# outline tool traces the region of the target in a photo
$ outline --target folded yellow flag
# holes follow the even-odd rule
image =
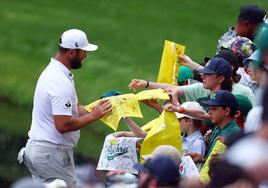
[[[178,73],[180,62],[178,56],[184,54],[185,48],[184,46],[165,40],[164,47],[162,54],[162,58],[161,60],[160,67],[157,80],[158,83],[166,83],[174,85],[177,85]]]
[[[138,117],[142,118],[143,117],[141,112],[137,98],[138,97],[134,94],[125,94],[121,95],[109,97],[105,98],[111,101],[113,109],[111,113],[104,116],[101,120],[104,123],[116,131],[118,127],[119,122],[122,117]],[[101,100],[98,100],[86,106],[85,108],[89,113],[93,108],[93,107],[97,105],[97,103]]]
[[[220,154],[224,152],[226,150],[227,146],[221,142],[222,141],[217,140],[212,150],[212,151],[206,161],[200,172],[200,178],[199,176],[200,181],[204,183],[208,183],[210,180],[208,173],[209,169],[209,163],[213,155]]]
[[[162,89],[153,89],[149,90],[145,90],[138,93],[136,95],[139,101],[140,100],[156,99],[159,100],[168,100],[169,98],[168,94]]]
[[[163,111],[159,118],[155,119],[148,123],[152,128],[151,129],[148,133],[143,142],[141,146],[140,155],[142,156],[147,155],[153,152],[156,147],[160,145],[171,145],[177,148],[180,153],[182,152],[182,144],[180,128],[179,122],[174,112],[169,112]]]

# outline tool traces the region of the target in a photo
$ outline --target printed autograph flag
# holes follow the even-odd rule
[[[97,167],[97,170],[123,170],[130,173],[138,174],[137,170],[133,168],[134,164],[138,163],[138,160],[136,148],[136,143],[141,140],[141,138],[131,137],[121,137],[115,138],[112,133],[111,135],[106,136],[105,140],[101,154]]]
[[[104,123],[116,131],[118,127],[119,122],[122,117],[137,117],[142,118],[143,116],[141,112],[140,107],[138,101],[141,100],[154,99],[161,100],[165,100],[169,99],[169,98],[168,94],[163,91],[165,90],[159,89],[154,89],[150,90],[142,91],[136,94],[125,94],[114,96],[108,97],[105,99],[110,99],[112,106],[113,109],[111,113],[105,116],[100,120]],[[98,100],[84,107],[89,113],[93,108],[100,101],[101,100]]]
[[[122,95],[115,96],[109,97],[106,98],[111,100],[112,108],[113,108],[112,113],[106,115],[100,120],[104,123],[116,131],[118,127],[119,122],[122,117],[136,117],[143,118],[137,98],[138,97],[134,94],[124,94]],[[93,108],[99,101],[100,100],[98,100],[86,106],[85,108],[89,113]]]

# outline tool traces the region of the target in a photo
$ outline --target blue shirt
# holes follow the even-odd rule
[[[205,155],[206,147],[205,141],[204,138],[199,130],[186,137],[184,135],[182,138],[182,149],[183,153],[188,152],[194,153],[198,153],[203,156]]]

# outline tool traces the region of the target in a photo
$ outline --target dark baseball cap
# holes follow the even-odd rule
[[[168,157],[162,156],[158,156],[146,162],[142,165],[143,164],[138,164],[134,165],[134,168],[140,171],[149,173],[150,174],[154,176],[159,182],[164,183],[169,183],[174,182],[179,180],[179,167],[174,160]]]
[[[200,73],[207,74],[215,74],[222,75],[226,77],[231,77],[232,75],[232,70],[231,66],[224,58],[214,57],[212,58],[211,58],[207,66],[203,68],[196,70]]]
[[[226,49],[222,47],[219,52],[215,55],[215,57],[219,57],[223,58],[233,66],[235,67],[239,67],[239,61],[238,57],[232,50]]]
[[[240,20],[244,20],[252,22],[258,24],[263,22],[266,14],[265,10],[258,6],[259,5],[253,4],[255,5],[247,5],[243,6],[240,8],[240,12],[238,17]]]
[[[234,95],[230,92],[226,90],[219,90],[215,92],[215,93],[209,100],[203,101],[200,104],[204,106],[214,106],[229,107],[231,109],[235,111],[238,109],[238,104],[236,99]]]

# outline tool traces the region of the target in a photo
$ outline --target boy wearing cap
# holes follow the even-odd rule
[[[176,115],[180,123],[181,131],[182,134],[183,132],[182,141],[182,150],[183,154],[190,153],[197,153],[201,155],[202,156],[204,156],[206,148],[206,144],[204,138],[201,133],[200,130],[201,125],[202,127],[202,121],[199,119],[195,117],[182,113],[177,113],[176,111]],[[196,102],[186,102],[181,105],[181,107],[185,109],[192,110],[204,111],[204,109]]]
[[[236,112],[238,108],[238,104],[234,95],[228,91],[220,90],[219,90],[215,92],[215,97],[209,99],[209,100],[200,102],[202,105],[209,106],[209,112],[208,112],[211,116],[211,118],[212,122],[216,124],[216,126],[213,131],[208,141],[208,144],[206,153],[206,157],[208,157],[212,150],[216,142],[217,138],[221,137],[225,138],[233,134],[239,133],[242,131],[241,130],[238,126],[233,119]]]
[[[247,116],[249,112],[252,108],[252,105],[248,98],[244,96],[240,95],[235,95],[236,101],[237,99],[238,107],[238,108],[235,115],[234,119],[237,124],[240,128],[242,130],[244,130],[244,124],[246,120]]]
[[[260,7],[257,5],[246,5],[241,7],[237,23],[235,27],[231,27],[228,32],[227,32],[219,39],[217,47],[217,52],[221,49],[222,45],[228,41],[232,38],[239,36],[246,37],[253,41],[256,30],[259,25],[260,24],[264,21],[266,14],[265,10]]]
[[[71,69],[77,69],[82,66],[81,62],[86,58],[86,51],[96,51],[97,46],[89,43],[86,35],[83,31],[76,29],[71,29],[64,32],[60,38],[59,49],[56,55],[51,59],[49,64],[39,77],[35,90],[33,108],[31,128],[28,134],[29,138],[25,148],[20,151],[18,157],[19,161],[24,163],[28,168],[32,175],[32,177],[35,181],[44,182],[52,181],[54,179],[63,179],[68,185],[68,187],[75,187],[76,182],[75,178],[73,154],[73,148],[76,146],[80,136],[80,129],[91,123],[96,121],[112,110],[110,101],[106,100],[99,102],[95,108],[89,113],[84,108],[78,104],[77,96],[71,71]]]

